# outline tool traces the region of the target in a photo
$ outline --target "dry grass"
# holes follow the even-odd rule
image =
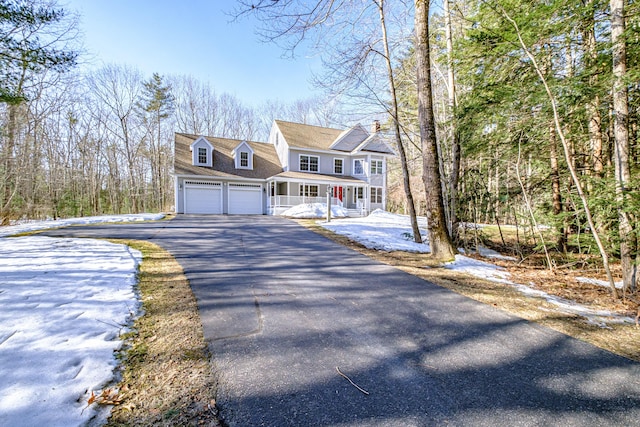
[[[334,241],[351,248],[372,258],[476,300],[553,329],[630,359],[640,361],[640,330],[634,325],[611,325],[608,329],[587,323],[583,317],[558,312],[554,306],[539,298],[527,297],[511,286],[479,279],[465,274],[442,268],[430,258],[428,254],[421,254],[402,252],[385,252],[369,249],[343,236],[334,233],[316,224],[316,220],[298,220],[300,224]],[[625,302],[613,300],[606,288],[578,282],[576,276],[584,275],[584,271],[564,269],[559,272],[553,273],[539,266],[532,258],[528,263],[517,264],[504,262],[496,262],[509,270],[513,277],[517,277],[518,282],[526,284],[534,281],[537,289],[575,301],[593,308],[613,311],[629,316],[634,317],[638,311],[637,303],[629,300]]]
[[[158,246],[148,242],[118,240],[123,243],[141,251],[144,257],[140,267],[139,286],[144,314],[136,320],[132,332],[124,336],[127,348],[120,353],[123,360],[122,380],[118,386],[120,404],[114,407],[107,426],[219,426],[214,400],[216,385],[209,362],[210,357],[204,338],[195,298],[180,266],[171,255]]]

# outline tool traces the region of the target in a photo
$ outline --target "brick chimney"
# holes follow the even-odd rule
[[[373,134],[377,133],[381,130],[380,121],[378,120],[374,120],[372,124],[372,126],[371,130]]]

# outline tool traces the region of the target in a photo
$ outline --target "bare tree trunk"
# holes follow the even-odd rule
[[[620,254],[622,269],[624,290],[635,292],[637,267],[634,263],[637,241],[633,231],[633,220],[631,212],[627,212],[628,206],[629,190],[628,186],[631,180],[629,157],[628,100],[628,89],[625,81],[626,69],[626,49],[624,35],[625,24],[624,17],[624,0],[610,0],[611,14],[611,33],[613,64],[613,104],[614,126],[614,161],[616,180],[616,198],[619,204],[618,209],[620,244]]]
[[[551,170],[552,192],[552,200],[553,212],[555,216],[559,216],[562,212],[562,200],[560,174],[559,170],[556,133],[554,125],[549,127],[550,142],[550,160]],[[558,228],[557,248],[558,247],[559,252],[566,253],[567,247],[567,241],[565,231],[564,222]]]
[[[389,80],[389,87],[392,105],[392,110],[390,112],[393,122],[393,127],[396,144],[401,163],[403,181],[403,185],[406,201],[406,205],[409,211],[413,235],[415,243],[422,243],[422,239],[417,220],[414,200],[410,184],[410,175],[405,150],[402,141],[399,120],[399,115],[395,80],[391,60],[386,28],[384,6],[384,0],[379,0],[377,4],[379,11],[381,28],[383,39],[385,61]]]
[[[449,230],[454,241],[457,240],[458,216],[457,218],[458,188],[460,169],[461,150],[456,121],[457,107],[456,89],[454,68],[453,53],[452,27],[449,0],[444,0],[445,28],[445,33],[447,49],[448,102],[451,113],[450,123],[451,139],[451,172],[449,180],[449,191],[450,195],[449,200]]]
[[[453,260],[456,253],[448,232],[445,217],[438,157],[432,94],[428,19],[429,15],[429,0],[415,0],[415,20],[417,71],[418,115],[423,156],[423,178],[426,194],[426,213],[428,224],[430,246],[432,255],[435,259],[445,261]]]
[[[3,148],[4,173],[3,192],[2,204],[0,207],[0,225],[8,225],[10,220],[11,212],[10,206],[15,190],[15,173],[14,171],[16,127],[16,118],[18,105],[14,104],[8,104],[8,117],[5,146]]]
[[[586,107],[588,123],[588,130],[590,139],[591,157],[591,171],[595,177],[602,177],[604,168],[603,157],[603,139],[601,127],[602,119],[598,108],[600,103],[600,97],[597,95],[588,102]],[[595,27],[595,21],[592,13],[583,32],[584,47],[585,55],[588,60],[590,65],[594,65],[597,61],[598,55],[596,47]],[[597,76],[593,73],[589,78],[589,85],[596,85]],[[586,0],[584,4],[584,8],[590,8],[594,0]]]

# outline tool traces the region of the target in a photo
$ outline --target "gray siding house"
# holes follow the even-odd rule
[[[386,160],[393,152],[379,132],[377,122],[370,133],[360,125],[344,130],[307,125],[275,120],[267,143],[236,140],[179,133],[175,134],[175,208],[177,213],[233,214],[258,214],[279,215],[293,206],[305,203],[326,203],[327,191],[332,195],[332,204],[347,207],[351,216],[365,215],[377,208],[384,209],[386,202]]]

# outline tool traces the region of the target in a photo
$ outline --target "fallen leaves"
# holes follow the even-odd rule
[[[87,400],[87,406],[82,410],[86,409],[93,404],[104,405],[119,405],[122,401],[122,397],[118,389],[112,388],[105,388],[97,394],[95,391],[91,391],[89,398]]]

